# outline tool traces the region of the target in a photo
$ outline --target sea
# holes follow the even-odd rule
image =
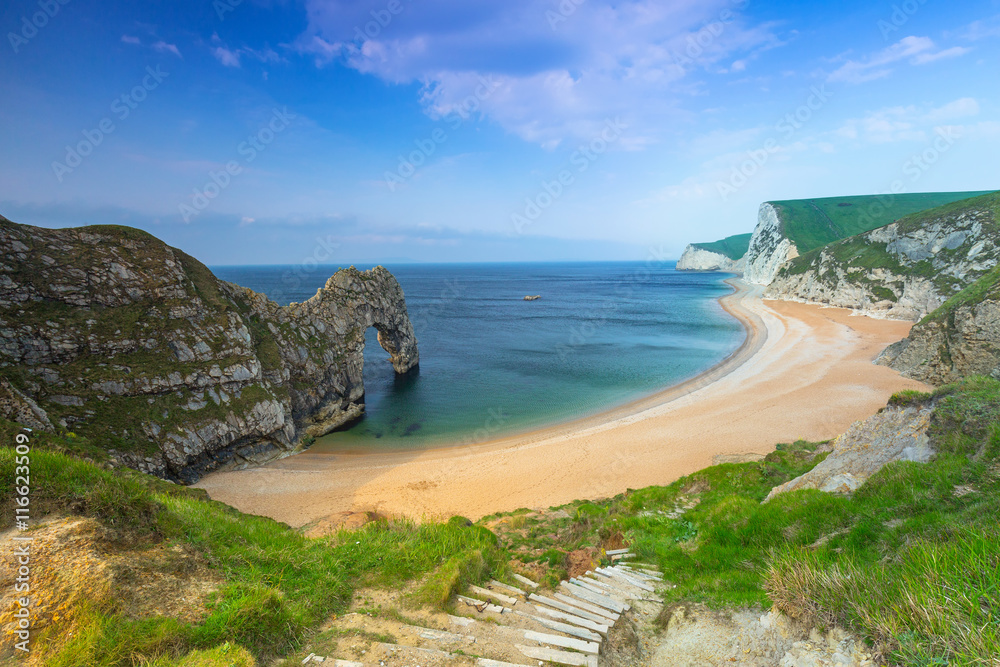
[[[676,271],[673,263],[622,262],[576,263],[386,264],[403,288],[420,353],[419,370],[397,378],[373,328],[368,331],[364,353],[365,415],[358,423],[320,438],[312,447],[333,452],[473,444],[599,413],[660,391],[707,370],[737,349],[745,338],[742,325],[722,309],[717,299],[733,290],[723,281],[727,274]],[[219,278],[262,292],[281,305],[308,300],[339,266],[296,265],[292,266],[224,266],[211,269]],[[539,300],[525,301],[528,295],[539,295]]]

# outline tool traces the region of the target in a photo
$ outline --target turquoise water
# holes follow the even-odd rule
[[[397,379],[372,329],[368,333],[365,352],[366,416],[350,428],[324,437],[315,446],[327,448],[418,447],[442,441],[467,444],[600,412],[663,389],[708,369],[734,351],[745,337],[742,326],[718,306],[717,298],[731,291],[720,274],[677,272],[671,264],[617,263],[386,265],[402,285],[421,354],[419,371]],[[338,267],[220,267],[213,270],[219,277],[262,292],[281,304],[308,299]],[[541,295],[541,300],[525,302],[524,295]]]

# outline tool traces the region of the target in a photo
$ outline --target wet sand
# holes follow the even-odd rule
[[[871,361],[889,344],[906,336],[911,324],[852,315],[850,310],[760,299],[758,290],[734,281],[737,291],[721,300],[724,308],[744,324],[748,338],[730,357],[703,374],[641,400],[590,417],[480,444],[398,452],[354,453],[305,452],[256,469],[211,474],[197,484],[214,498],[248,513],[265,515],[297,527],[337,512],[370,510],[422,519],[460,515],[475,519],[494,512],[554,506],[577,499],[609,497],[630,488],[667,484],[681,476],[713,464],[713,457],[769,453],[776,443],[834,438],[852,423],[876,413],[895,390],[927,388]]]

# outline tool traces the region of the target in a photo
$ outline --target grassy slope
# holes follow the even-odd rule
[[[695,473],[668,486],[643,489],[603,502],[575,503],[567,509],[574,518],[560,522],[526,520],[521,529],[509,529],[502,537],[525,559],[544,558],[558,561],[557,553],[590,543],[630,544],[641,560],[657,564],[678,587],[666,591],[666,602],[696,601],[717,607],[777,603],[781,609],[825,625],[836,622],[879,644],[899,664],[986,665],[986,656],[1000,654],[1000,537],[995,518],[1000,509],[1000,466],[996,463],[1000,444],[1000,382],[976,378],[959,388],[942,388],[931,432],[941,453],[931,464],[892,463],[870,479],[851,499],[810,490],[782,494],[764,506],[760,503],[772,487],[813,467],[820,459],[810,457],[815,446],[804,442],[781,447],[761,462],[715,466]],[[698,504],[678,519],[667,515],[693,500]],[[922,401],[928,397],[910,393],[895,400]],[[964,496],[954,493],[957,485],[974,489]]]
[[[983,192],[951,192],[947,193],[926,193],[872,196],[859,196],[780,201],[769,202],[778,208],[786,236],[796,244],[801,254],[832,242],[883,226],[907,215],[987,193]]]
[[[124,545],[151,543],[182,544],[194,549],[227,583],[217,596],[207,617],[195,626],[167,618],[134,619],[112,599],[97,599],[90,608],[76,610],[73,638],[58,632],[41,640],[49,646],[41,650],[46,666],[56,667],[85,664],[91,667],[155,664],[159,667],[186,665],[185,657],[190,651],[205,650],[204,667],[231,665],[229,658],[210,661],[212,651],[222,652],[229,643],[248,649],[266,665],[271,658],[294,651],[306,635],[333,614],[343,612],[357,587],[369,585],[395,586],[437,570],[422,593],[426,598],[447,598],[463,578],[502,575],[504,562],[494,534],[464,521],[416,526],[407,522],[378,522],[357,533],[326,539],[310,539],[274,520],[242,514],[227,506],[206,500],[205,494],[126,470],[108,471],[58,450],[86,451],[86,443],[38,433],[32,434],[31,475],[31,505],[33,517],[60,512],[92,517],[113,530]],[[0,450],[0,497],[14,498],[14,451],[6,446]],[[15,424],[0,421],[0,440],[11,444],[19,429]],[[8,528],[14,514],[12,500],[7,500],[0,528]]]
[[[936,274],[930,261],[922,261],[908,267],[903,266],[895,256],[886,251],[885,244],[867,243],[861,233],[807,252],[792,260],[781,270],[793,274],[803,273],[813,268],[821,252],[828,251],[839,263],[866,270],[881,268],[889,270],[898,275],[923,275],[929,278],[935,278]],[[902,231],[913,231],[942,216],[958,213],[968,209],[980,207],[984,205],[991,207],[996,212],[995,219],[1000,225],[1000,192],[994,192],[950,203],[931,209],[917,212],[904,217],[899,222]],[[939,287],[943,290],[949,288],[953,278],[943,275],[938,277]]]
[[[522,561],[547,582],[557,582],[569,564],[568,553],[582,547],[630,545],[642,560],[656,563],[678,587],[665,591],[668,601],[697,601],[717,607],[772,604],[821,624],[838,623],[880,644],[900,664],[987,665],[980,657],[1000,653],[1000,541],[995,518],[1000,511],[1000,382],[980,378],[939,390],[931,437],[941,453],[931,464],[892,463],[849,498],[809,490],[784,494],[766,505],[759,504],[771,488],[810,469],[820,460],[809,443],[782,446],[761,462],[713,466],[668,485],[633,491],[605,501],[572,503],[559,513],[516,512],[469,525],[461,518],[444,524],[374,523],[358,532],[314,540],[271,520],[244,515],[204,498],[204,494],[126,471],[110,472],[52,450],[82,443],[34,434],[32,512],[65,511],[94,517],[128,540],[183,544],[196,552],[227,581],[205,620],[193,625],[166,618],[131,619],[111,599],[78,612],[74,637],[50,636],[45,665],[204,665],[208,667],[235,664],[245,649],[263,661],[284,654],[301,661],[295,652],[329,615],[343,611],[356,587],[372,585],[394,588],[419,579],[415,599],[441,606],[462,583],[503,576],[509,560]],[[5,497],[11,498],[14,462],[10,448],[0,449],[0,483]],[[7,422],[0,427],[2,442],[12,442],[17,427]],[[911,393],[894,399],[898,402],[926,402],[927,396]],[[686,504],[693,507],[675,519],[669,513]]]
[[[939,321],[950,320],[950,315],[960,306],[978,303],[987,300],[995,300],[1000,299],[1000,265],[987,273],[949,299],[937,309],[925,316],[920,324],[932,321]]]
[[[752,233],[746,233],[727,237],[719,241],[708,243],[699,243],[691,244],[695,247],[704,250],[721,254],[733,260],[737,260],[743,257],[746,253],[748,249]]]

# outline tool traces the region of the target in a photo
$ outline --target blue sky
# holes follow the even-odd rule
[[[0,10],[0,91],[0,213],[15,221],[46,226],[116,223],[141,227],[211,264],[565,260],[677,258],[685,244],[753,230],[759,204],[766,200],[904,191],[979,190],[1000,188],[996,158],[1000,153],[1000,0],[806,3],[717,0],[511,0],[479,3],[454,0],[228,0],[117,2],[82,0],[12,0]]]

